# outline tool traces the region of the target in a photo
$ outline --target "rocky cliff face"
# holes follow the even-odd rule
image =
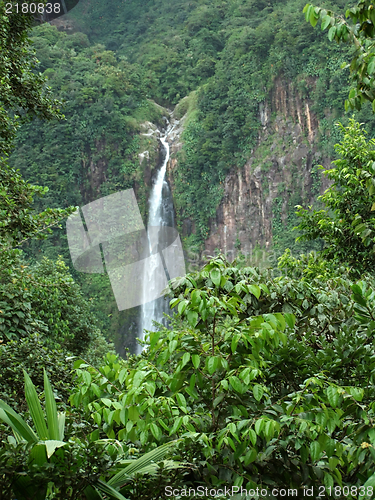
[[[275,83],[274,88],[267,101],[259,105],[259,116],[262,126],[257,145],[248,161],[243,168],[232,170],[227,176],[224,183],[224,195],[214,218],[210,221],[210,234],[205,243],[204,254],[212,255],[216,249],[226,253],[231,260],[240,251],[246,255],[251,254],[256,246],[270,250],[275,233],[275,216],[279,222],[278,232],[290,230],[288,219],[296,204],[310,205],[328,186],[327,179],[315,168],[319,163],[327,167],[331,160],[322,157],[317,147],[317,139],[319,123],[315,115],[311,112],[309,100],[301,97],[291,84],[280,78]],[[181,137],[175,137],[171,139],[173,154],[181,148]],[[183,228],[185,235],[195,230],[192,221],[184,221]],[[170,170],[177,168],[175,154],[171,155]]]

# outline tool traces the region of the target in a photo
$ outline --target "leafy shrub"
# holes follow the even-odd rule
[[[200,271],[172,281],[172,302],[183,322],[150,334],[148,348],[140,357],[123,361],[111,355],[98,371],[80,362],[75,365],[80,384],[71,399],[72,403],[86,410],[109,437],[132,442],[140,442],[145,450],[153,443],[163,443],[175,437],[185,438],[185,455],[196,459],[197,469],[186,481],[215,486],[230,484],[251,488],[282,485],[293,487],[325,485],[373,485],[375,470],[375,434],[372,428],[375,367],[372,312],[375,305],[372,283],[360,282],[355,284],[346,278],[274,278],[253,268],[238,269],[219,256]]]
[[[47,373],[44,370],[45,415],[40,403],[35,387],[27,373],[24,370],[25,386],[25,395],[34,429],[4,401],[0,400],[0,420],[13,429],[14,437],[8,435],[8,442],[3,441],[0,450],[0,490],[10,500],[14,494],[21,500],[49,500],[54,498],[75,500],[102,499],[101,493],[105,493],[106,497],[121,500],[127,500],[118,490],[128,489],[135,476],[142,474],[160,476],[159,471],[178,469],[186,465],[169,460],[165,461],[161,468],[158,464],[176,443],[171,443],[155,449],[138,459],[127,460],[128,450],[115,440],[100,440],[98,430],[86,435],[79,430],[71,435],[70,439],[66,440],[66,412],[58,412],[56,403]],[[109,481],[103,481],[109,475]]]

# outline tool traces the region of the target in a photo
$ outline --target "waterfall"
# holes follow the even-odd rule
[[[148,235],[148,242],[151,254],[148,265],[143,274],[143,304],[141,307],[141,312],[139,338],[143,340],[144,336],[144,330],[153,330],[153,321],[160,323],[165,324],[163,313],[169,313],[169,302],[162,297],[151,301],[148,298],[153,296],[154,290],[160,288],[158,280],[166,277],[156,270],[160,265],[160,260],[158,260],[158,253],[152,253],[152,244],[162,247],[164,243],[160,240],[164,237],[158,231],[156,238],[154,236],[152,241]],[[163,147],[165,156],[162,166],[157,174],[155,182],[152,188],[149,200],[149,208],[148,227],[160,227],[165,226],[174,227],[175,223],[174,218],[174,211],[172,198],[169,186],[165,178],[166,171],[170,153],[167,138],[168,134],[172,132],[173,128],[169,125],[165,135],[159,139]],[[137,349],[138,355],[142,350],[140,344]]]

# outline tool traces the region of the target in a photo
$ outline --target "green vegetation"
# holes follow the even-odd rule
[[[333,182],[330,188],[320,197],[326,208],[312,211],[299,207],[298,215],[302,218],[299,227],[303,234],[297,239],[306,240],[321,238],[325,244],[322,254],[326,259],[349,265],[353,275],[359,277],[365,272],[374,273],[374,249],[375,237],[374,228],[375,220],[373,212],[375,208],[374,187],[375,157],[375,139],[366,140],[365,133],[360,124],[351,119],[349,126],[345,128],[339,124],[344,136],[342,142],[334,147],[341,158],[333,162],[334,167],[324,172]]]
[[[321,29],[325,30],[329,28],[328,33],[328,37],[330,41],[343,42],[351,44],[355,50],[352,56],[351,64],[342,64],[345,68],[349,67],[350,69],[352,80],[355,86],[350,90],[349,97],[345,102],[345,109],[356,109],[360,110],[364,102],[368,101],[372,103],[373,112],[375,109],[375,100],[374,87],[375,81],[373,76],[375,69],[375,54],[374,50],[375,46],[373,41],[375,33],[375,16],[373,4],[368,0],[359,0],[357,5],[345,11],[345,16],[348,20],[344,19],[343,15],[336,15],[330,10],[314,6],[310,4],[306,4],[303,11],[307,22],[310,22],[314,28],[321,19]]]
[[[300,264],[286,255],[280,265],[290,265],[291,273],[274,279],[267,269],[262,272],[255,268],[240,269],[220,256],[210,262],[200,271],[171,282],[171,305],[179,310],[171,329],[150,333],[147,351],[140,357],[125,362],[111,356],[99,371],[77,361],[76,370],[80,383],[71,399],[73,404],[87,413],[109,438],[141,443],[144,448],[179,437],[184,438],[186,459],[198,466],[186,487],[199,484],[219,487],[228,484],[252,488],[261,487],[346,486],[373,485],[375,476],[373,418],[373,279],[369,278],[354,284],[342,268],[340,276],[321,259]],[[311,275],[304,277],[307,268]]]
[[[119,486],[125,494],[124,484],[132,483],[138,474],[158,475],[159,469],[157,464],[170,450],[175,443],[171,442],[135,460],[128,460],[128,450],[119,443],[114,441],[98,439],[98,433],[94,431],[86,436],[77,428],[69,440],[65,430],[66,418],[65,412],[58,412],[51,384],[44,370],[44,378],[45,416],[35,388],[28,374],[24,371],[26,399],[35,430],[5,402],[0,399],[0,419],[12,428],[14,437],[10,437],[8,446],[0,450],[0,467],[6,467],[8,473],[0,478],[1,492],[9,497],[12,493],[22,500],[56,498],[77,500],[82,497],[101,500],[103,494],[110,499],[127,500],[118,490]],[[178,462],[168,461],[164,464],[166,470],[172,470],[184,466]],[[103,482],[102,476],[110,477],[107,482]]]
[[[202,268],[169,282],[168,293],[174,313],[170,326],[148,334],[142,354],[121,359],[106,342],[81,287],[51,244],[51,254],[36,258],[37,240],[54,231],[51,241],[60,241],[56,226],[75,209],[68,204],[85,202],[85,190],[71,189],[68,197],[64,182],[68,171],[75,186],[80,178],[79,160],[70,170],[47,168],[46,152],[33,135],[29,142],[24,130],[46,134],[62,125],[79,153],[88,143],[87,161],[102,148],[113,167],[111,178],[89,186],[98,196],[131,185],[144,168],[136,160],[139,123],[147,118],[160,119],[161,113],[147,98],[154,87],[167,102],[180,101],[176,111],[179,118],[186,114],[185,145],[180,162],[193,170],[176,174],[178,196],[193,204],[193,191],[183,191],[180,186],[207,174],[205,191],[199,183],[200,209],[210,214],[212,199],[219,200],[222,177],[234,157],[239,167],[246,159],[242,123],[252,124],[254,101],[242,101],[236,79],[222,66],[227,48],[224,27],[240,26],[249,6],[254,17],[263,12],[278,30],[296,3],[270,6],[241,2],[202,4],[180,2],[181,11],[165,8],[152,16],[150,0],[142,11],[135,2],[126,2],[125,12],[140,15],[125,38],[145,41],[132,46],[134,61],[118,60],[106,46],[91,45],[81,33],[68,37],[45,25],[34,39],[47,64],[57,47],[63,55],[48,68],[54,71],[60,98],[68,98],[66,120],[47,129],[42,123],[26,124],[17,139],[33,159],[32,168],[18,149],[12,159],[35,171],[51,190],[30,184],[2,157],[0,165],[0,389],[0,496],[6,500],[108,500],[146,500],[166,497],[166,488],[181,490],[173,497],[180,500],[190,488],[202,487],[200,498],[212,499],[211,488],[235,487],[233,500],[240,500],[239,488],[296,488],[303,497],[302,488],[332,488],[334,498],[370,500],[375,486],[375,351],[374,330],[375,286],[373,265],[375,244],[374,191],[374,139],[367,140],[362,125],[353,119],[339,126],[342,138],[335,148],[338,157],[326,174],[334,182],[321,198],[322,210],[298,208],[300,240],[321,240],[324,250],[294,257],[288,249],[278,261],[278,277],[271,268],[249,267],[218,254]],[[204,65],[210,71],[209,57],[214,60],[215,74],[194,74],[199,60],[186,69],[186,80],[172,52],[183,45],[159,46],[155,41],[168,26],[167,20],[185,25],[190,50],[205,42]],[[4,154],[13,147],[14,113],[55,105],[41,87],[26,101],[10,101],[6,95],[18,94],[17,86],[0,94],[4,124]],[[296,50],[294,33],[267,30],[250,39],[263,60],[278,60],[271,44],[273,38],[287,40],[290,51]],[[273,208],[275,233],[282,237],[282,205],[304,200],[298,191],[283,199],[287,186],[280,186]],[[16,57],[18,46],[27,50],[26,24],[12,24],[1,10],[4,32],[20,29],[8,58]],[[71,90],[80,115],[69,101],[69,82],[61,75],[74,63],[85,73],[80,86],[77,78]],[[72,132],[85,115],[93,125],[87,139]],[[252,51],[235,44],[228,67]],[[27,57],[16,68],[20,81],[30,75]],[[102,120],[95,113],[96,105],[103,114],[112,94],[112,113]],[[258,158],[265,169],[273,169],[265,147]],[[200,218],[199,232],[191,241],[192,247],[205,232],[207,219]],[[5,81],[12,81],[12,64],[0,66]],[[146,13],[154,23],[148,35],[140,21]],[[222,97],[230,94],[238,105],[220,107]],[[321,188],[315,161],[312,176],[315,193]],[[318,63],[312,58],[305,71],[313,75]],[[159,79],[166,59],[172,70]],[[135,84],[139,74],[145,75],[144,88]],[[55,208],[47,208],[36,196],[42,196]],[[276,70],[286,70],[287,54]],[[47,198],[58,187],[60,199]],[[66,154],[73,160],[75,156],[66,143]],[[24,242],[30,244],[24,252],[17,248]],[[95,153],[95,140],[104,141]],[[101,122],[108,128],[97,135]],[[287,218],[287,225],[294,224],[294,215]],[[196,165],[200,147],[202,163]],[[190,94],[181,100],[178,91]],[[122,144],[121,133],[131,145]],[[81,44],[82,50],[68,45]],[[304,93],[307,84],[299,82]],[[193,218],[199,213],[187,212]]]
[[[21,127],[9,163],[30,181],[48,187],[49,191],[38,201],[37,208],[79,206],[100,197],[131,187],[135,189],[142,215],[146,218],[150,167],[155,165],[158,153],[155,140],[141,135],[141,124],[147,120],[162,126],[163,109],[154,102],[175,109],[175,118],[184,118],[183,147],[177,155],[177,165],[171,175],[178,230],[189,217],[195,230],[184,242],[185,247],[199,250],[208,234],[210,218],[214,217],[222,197],[225,177],[232,168],[242,168],[251,157],[265,172],[271,162],[270,146],[276,144],[272,155],[278,158],[285,156],[282,148],[294,149],[291,136],[273,131],[275,88],[291,86],[291,98],[308,99],[310,110],[319,122],[319,131],[313,147],[325,158],[334,155],[334,144],[342,138],[333,125],[339,116],[344,126],[348,120],[342,116],[342,105],[349,89],[348,72],[339,68],[352,54],[352,47],[329,46],[323,34],[306,25],[301,31],[303,0],[273,3],[246,0],[198,2],[151,0],[141,3],[137,0],[123,2],[81,2],[66,16],[73,24],[73,33],[68,35],[47,24],[33,28],[31,38],[38,62],[34,70],[45,77],[54,94],[63,104],[64,120],[46,123],[40,119]],[[98,317],[99,327],[108,339],[120,345],[119,332],[130,328],[134,316],[118,312],[107,276],[78,273],[72,268],[65,235],[55,229],[44,245],[30,240],[23,248],[30,261],[39,261],[43,256],[55,261],[60,254],[85,295],[93,299],[91,311]],[[288,246],[298,253],[314,246],[295,246],[291,230],[296,224],[294,205],[311,201],[302,184],[286,186],[285,194],[288,198],[280,214],[274,201],[273,233],[275,249],[280,255]],[[262,129],[259,115],[266,103],[272,114],[266,135]],[[365,123],[371,138],[374,122],[366,107],[355,117]],[[149,150],[150,160],[139,163],[139,153]],[[298,166],[292,162],[286,166],[299,179]],[[311,149],[305,129],[300,139]],[[319,180],[314,173],[314,195],[319,190]],[[330,8],[341,9],[343,3],[337,0]],[[265,196],[269,189],[264,175]]]
[[[200,245],[207,236],[209,219],[214,216],[223,193],[222,182],[231,168],[243,166],[257,146],[260,131],[259,112],[261,104],[268,103],[277,78],[282,78],[283,86],[293,83],[294,94],[311,101],[311,109],[319,121],[318,146],[327,157],[333,155],[333,146],[340,137],[330,133],[349,89],[348,72],[340,70],[340,64],[346,61],[352,52],[350,47],[331,47],[326,43],[324,35],[307,26],[301,31],[303,1],[266,2],[238,0],[228,3],[221,0],[202,2],[176,1],[172,6],[165,0],[148,0],[140,5],[138,0],[123,2],[81,2],[67,15],[77,32],[65,35],[46,25],[33,29],[33,39],[41,71],[47,76],[56,95],[67,101],[63,110],[68,120],[53,127],[24,128],[19,137],[19,142],[11,160],[12,164],[19,166],[26,177],[51,188],[48,206],[64,206],[95,198],[125,187],[138,187],[137,195],[145,215],[147,189],[140,183],[144,173],[136,161],[140,146],[137,140],[138,125],[143,120],[156,121],[160,119],[147,98],[170,107],[177,105],[176,116],[180,117],[189,107],[183,138],[184,144],[174,176],[174,198],[179,229],[186,217],[193,218],[196,230],[196,242]],[[95,180],[87,180],[90,160],[99,166]],[[373,120],[364,114],[357,119],[370,123],[368,128],[371,136]],[[44,248],[50,258],[54,258],[52,245]],[[342,8],[340,0],[331,7]],[[104,176],[100,164],[109,175]]]

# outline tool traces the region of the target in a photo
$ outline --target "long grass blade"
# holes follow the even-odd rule
[[[64,440],[65,430],[65,412],[59,412],[58,415],[58,422],[59,434],[59,438],[62,442]]]
[[[38,442],[38,437],[28,424],[10,407],[4,401],[0,400],[0,419],[11,427],[17,440],[17,435],[19,435],[28,442]]]
[[[99,480],[95,485],[95,489],[101,491],[111,498],[113,498],[119,500],[129,500],[129,499],[125,497],[111,486],[109,484]]]
[[[147,453],[141,457],[135,460],[121,471],[111,478],[108,482],[108,484],[114,487],[120,487],[134,475],[134,474],[148,466],[152,468],[159,462],[169,453],[171,448],[175,445],[178,440],[174,440],[163,445]]]
[[[45,403],[46,414],[47,418],[49,439],[59,441],[60,439],[59,427],[57,410],[56,403],[51,385],[46,372],[44,368],[44,381]]]
[[[38,435],[40,440],[44,440],[48,439],[48,432],[43,411],[40,402],[34,385],[29,376],[25,370],[23,370],[24,374],[25,382],[25,395],[26,399],[30,412],[33,421]]]

